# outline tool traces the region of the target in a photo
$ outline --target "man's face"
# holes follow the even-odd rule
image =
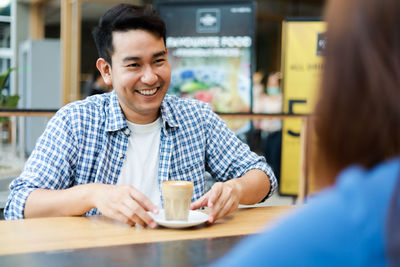
[[[113,87],[117,94],[122,109],[127,119],[132,122],[140,124],[144,124],[152,122],[157,119],[162,101],[166,94],[170,84],[171,70],[168,60],[168,51],[165,46],[163,39],[143,30],[130,30],[126,32],[113,32],[112,36],[114,52],[111,58],[112,64],[110,74]]]

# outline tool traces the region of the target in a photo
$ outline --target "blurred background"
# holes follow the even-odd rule
[[[303,151],[300,135],[303,123],[301,118],[282,119],[267,114],[281,114],[302,115],[310,113],[322,65],[321,59],[324,25],[322,20],[324,0],[261,0],[253,1],[231,0],[176,1],[172,0],[142,1],[90,0],[0,0],[0,111],[16,108],[27,111],[24,115],[0,114],[0,208],[4,207],[10,181],[21,172],[24,163],[53,112],[69,102],[85,98],[90,95],[110,91],[99,77],[95,64],[98,56],[91,32],[101,16],[111,7],[120,3],[147,4],[154,5],[167,24],[167,43],[173,74],[169,93],[198,99],[207,102],[226,120],[229,127],[258,154],[265,156],[275,171],[280,182],[280,187],[276,198],[279,204],[293,204],[298,196]],[[29,111],[49,112],[33,116]],[[255,114],[264,114],[265,116],[251,117]]]

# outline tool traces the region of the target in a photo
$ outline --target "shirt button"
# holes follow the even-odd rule
[[[119,153],[118,157],[122,159],[124,156],[122,153]]]
[[[129,135],[130,134],[130,130],[128,129],[126,129],[125,132],[126,135]]]

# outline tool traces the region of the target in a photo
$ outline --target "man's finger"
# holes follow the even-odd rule
[[[154,220],[143,208],[140,204],[133,200],[132,201],[133,203],[129,202],[131,201],[126,201],[122,207],[121,206],[121,210],[125,216],[126,216],[132,221],[144,227],[148,225],[153,228],[156,228],[156,224]],[[129,203],[129,205],[127,204],[125,203]]]
[[[209,222],[212,223],[216,221],[217,219],[221,217],[220,214],[222,209],[224,208],[228,201],[231,197],[226,191],[225,192],[221,186],[221,188],[220,193],[218,198],[215,200],[213,204],[210,208],[209,218]]]
[[[157,206],[146,196],[142,193],[134,188],[135,187],[130,187],[130,194],[133,199],[146,211],[148,211],[158,214],[159,211]]]
[[[132,220],[136,222],[136,224],[141,225],[139,226],[146,227],[148,224],[149,226],[149,224],[136,214],[132,216]]]
[[[231,198],[227,200],[224,205],[220,207],[220,208],[216,210],[216,212],[213,217],[214,221],[214,222],[220,218],[224,217],[226,215],[232,211],[235,210],[234,206],[235,204],[233,200]]]
[[[138,223],[144,227],[147,225],[151,227],[151,228],[155,228],[157,224],[156,223],[154,220],[145,210],[141,209],[135,214],[138,219],[139,220],[134,220]]]
[[[218,199],[215,200],[212,207],[210,212],[212,215],[216,215],[222,209],[223,209],[227,202],[231,197],[227,192],[221,189]]]
[[[137,223],[129,217],[131,216],[128,215],[130,212],[129,208],[125,207],[127,206],[122,206],[120,211],[116,211],[112,217],[112,218],[117,220],[123,223],[133,226]]]
[[[215,204],[218,200],[219,199],[222,192],[222,183],[218,182],[214,184],[208,193],[210,194],[208,200],[207,206],[212,209]]]
[[[198,208],[207,206],[208,200],[209,192],[208,192],[201,197],[195,201],[191,203],[190,208],[192,210],[198,209]]]

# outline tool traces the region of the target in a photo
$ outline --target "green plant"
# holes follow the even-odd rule
[[[20,96],[16,94],[14,95],[9,95],[7,91],[3,89],[9,76],[12,71],[16,69],[17,68],[10,68],[5,72],[0,74],[0,108],[15,108],[17,107]],[[1,118],[0,116],[0,123],[2,123],[7,122],[7,118]]]
[[[4,87],[9,76],[12,71],[16,69],[17,68],[10,68],[5,72],[0,74],[0,107],[13,108],[15,108],[17,105],[20,97],[16,94],[17,95],[9,95],[5,93]]]

